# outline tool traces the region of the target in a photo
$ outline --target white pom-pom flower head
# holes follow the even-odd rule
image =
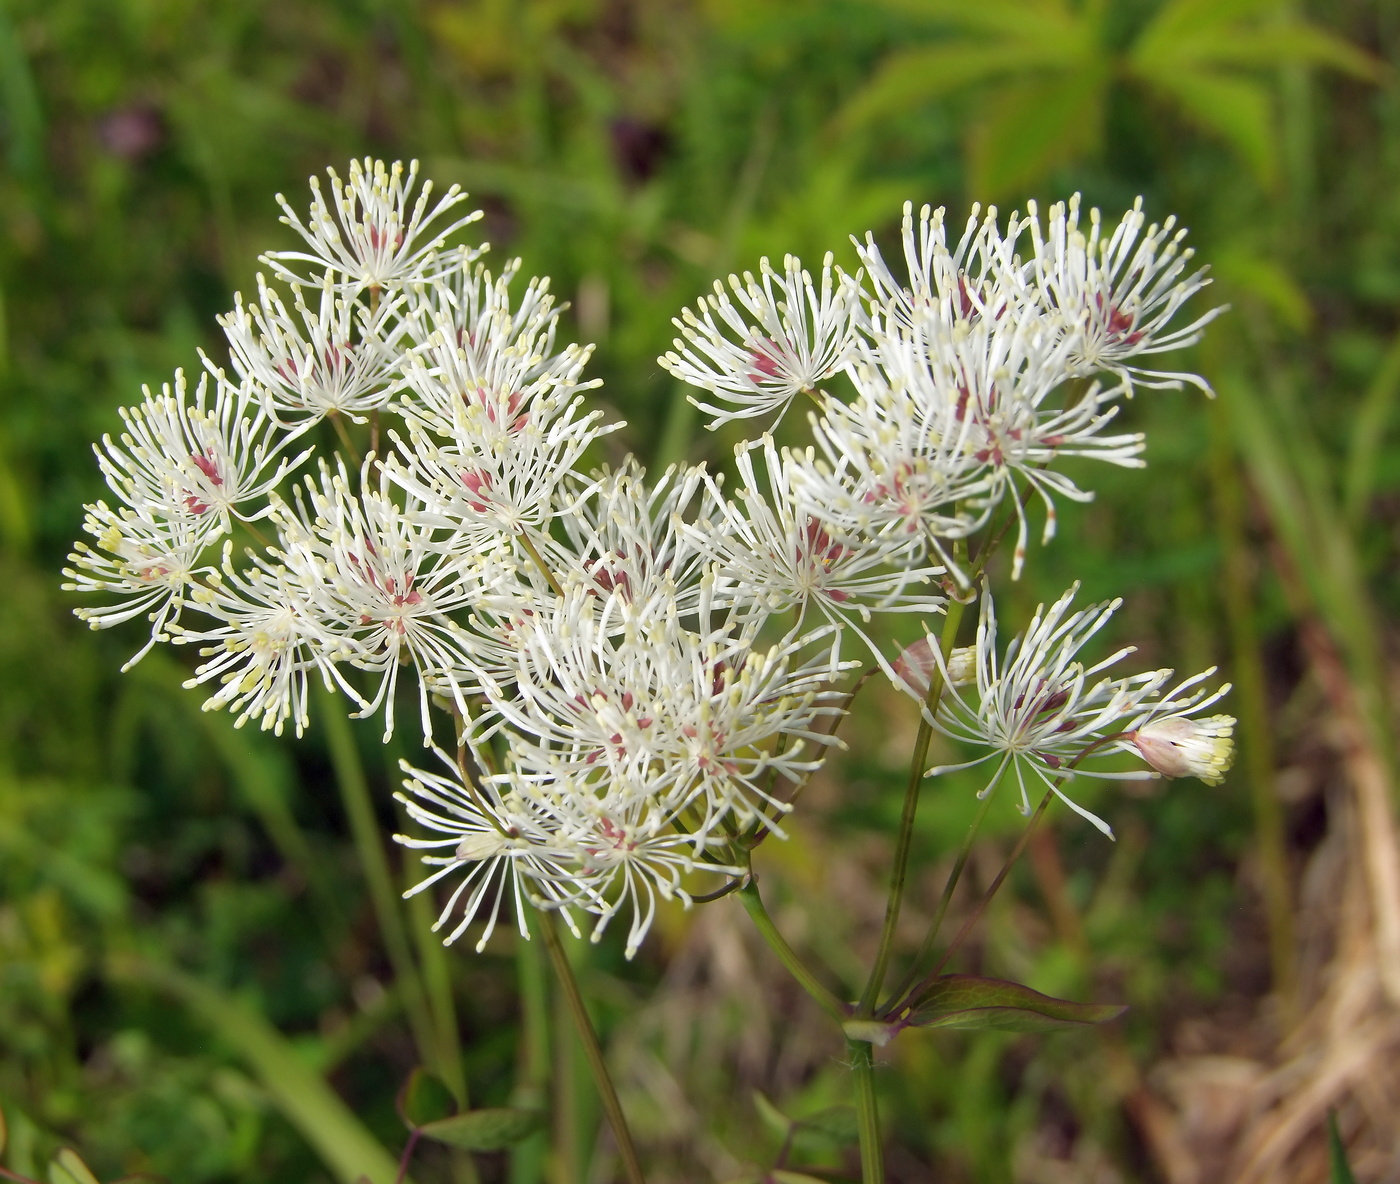
[[[425,183],[413,201],[419,162],[411,162],[406,173],[401,161],[389,166],[371,159],[352,161],[346,181],[330,168],[331,200],[324,197],[317,177],[310,180],[313,197],[306,222],[280,194],[276,197],[284,212],[283,222],[304,239],[309,250],[270,252],[262,258],[281,279],[317,287],[326,282],[351,291],[373,290],[410,281],[422,282],[471,260],[472,252],[461,258],[442,253],[449,236],[482,217],[479,209],[445,224],[438,220],[467,198],[456,184],[430,209],[431,183]]]
[[[732,420],[782,413],[798,394],[816,391],[820,384],[843,370],[854,344],[860,312],[859,282],[834,268],[831,252],[824,258],[819,291],[797,257],[786,255],[781,276],[762,258],[759,277],[730,275],[733,298],[718,280],[713,293],[673,322],[683,335],[659,361],[677,379],[710,392],[725,405],[721,406],[691,398],[697,407],[713,416],[710,429]]]
[[[1110,677],[1103,673],[1133,652],[1132,647],[1120,648],[1096,663],[1086,664],[1079,652],[1103,629],[1122,602],[1117,600],[1070,612],[1078,587],[1075,583],[1054,605],[1038,607],[1028,627],[1008,644],[1004,655],[998,653],[996,612],[989,592],[982,593],[976,648],[976,684],[969,695],[959,690],[936,645],[929,646],[928,655],[942,668],[945,684],[952,687],[933,712],[933,725],[946,735],[987,751],[968,762],[931,769],[927,776],[996,762],[994,770],[981,795],[990,794],[1009,772],[1016,778],[1022,812],[1030,812],[1028,781],[1041,785],[1111,838],[1109,825],[1068,797],[1061,788],[1076,776],[1128,781],[1148,779],[1162,771],[1156,763],[1148,770],[1110,770],[1083,766],[1084,759],[1102,752],[1131,751],[1147,756],[1143,746],[1133,743],[1134,733],[1147,728],[1150,746],[1154,738],[1150,722],[1205,708],[1229,691],[1228,685],[1209,695],[1197,689],[1214,668],[1167,689],[1174,671],[1166,669],[1122,677]]]

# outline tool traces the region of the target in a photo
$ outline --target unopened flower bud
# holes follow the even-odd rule
[[[1211,785],[1220,783],[1233,760],[1234,749],[1233,732],[1236,720],[1228,715],[1218,715],[1199,720],[1170,716],[1150,722],[1127,737],[1148,764],[1164,776],[1172,778],[1194,776]]]
[[[939,666],[932,650],[933,641],[926,636],[903,650],[893,665],[894,671],[908,687],[922,697],[928,694],[931,674]],[[967,685],[976,679],[976,646],[954,648],[946,661],[949,680],[953,686]]]

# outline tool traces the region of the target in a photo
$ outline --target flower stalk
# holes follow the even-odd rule
[[[611,1128],[628,1184],[645,1184],[645,1179],[635,1145],[605,1059],[603,1051],[585,1004],[566,952],[559,937],[555,920],[548,912],[541,910],[538,914],[539,928],[572,1022],[582,1047]]]

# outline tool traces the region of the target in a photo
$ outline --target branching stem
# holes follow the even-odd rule
[[[848,1008],[836,995],[822,984],[796,954],[779,931],[763,904],[756,879],[750,874],[745,883],[737,890],[746,910],[762,937],[799,985],[840,1025],[848,1018]]]
[[[936,710],[944,688],[942,668],[936,665],[931,671],[925,705],[914,747],[894,855],[885,919],[874,965],[858,1006],[857,1014],[863,1017],[870,1016],[881,991],[890,958],[905,886],[917,806],[933,730],[929,717]],[[939,644],[945,660],[951,651],[966,606],[955,600],[947,602],[944,625]]]
[[[979,807],[959,849],[928,931],[920,948],[904,977],[894,989],[883,1010],[887,1011],[890,1005],[901,998],[917,980],[919,968],[927,962],[932,953],[937,936],[970,853],[971,847],[995,795],[987,792],[982,798]]]

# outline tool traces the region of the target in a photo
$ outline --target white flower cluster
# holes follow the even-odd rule
[[[943,612],[946,594],[978,594],[953,553],[1001,507],[1018,525],[1014,570],[1025,561],[1026,500],[1040,498],[1053,533],[1055,497],[1090,497],[1054,466],[1065,455],[1139,465],[1140,436],[1109,431],[1120,395],[1197,378],[1138,368],[1136,359],[1193,342],[1212,313],[1173,328],[1178,307],[1205,283],[1168,225],[1144,229],[1136,206],[1107,237],[1094,210],[1085,236],[1077,201],[999,229],[993,210],[949,249],[940,212],[905,213],[907,279],[888,268],[871,238],[857,246],[865,270],[851,277],[825,261],[817,284],[796,259],[732,280],[676,322],[683,336],[661,364],[711,395],[714,423],[781,414],[799,394],[815,400],[810,446],[781,449],[769,433],[736,448],[736,491],[701,467],[677,466],[650,484],[638,464],[596,469],[591,446],[613,426],[585,407],[587,347],[556,345],[559,312],[544,280],[513,293],[518,260],[494,274],[452,238],[480,215],[461,216],[455,187],[433,205],[415,170],[366,160],[314,196],[307,220],[281,202],[305,249],[263,256],[273,277],[223,319],[230,369],[208,360],[192,395],[184,377],[121,414],[126,431],[96,449],[114,502],[91,505],[65,587],[102,598],[78,612],[97,629],[145,616],[155,641],[198,647],[190,683],[243,723],[304,729],[313,677],[392,729],[400,675],[412,675],[424,740],[444,762],[438,773],[408,767],[401,800],[423,833],[397,837],[436,869],[415,891],[447,878],[454,884],[439,921],[450,942],[481,920],[480,948],[494,929],[502,896],[513,895],[523,935],[525,903],[594,918],[595,938],[621,912],[630,956],[648,931],[659,898],[689,902],[695,877],[740,874],[745,843],[774,832],[831,746],[853,649],[866,651],[901,690],[921,699],[936,668],[952,688],[929,718],[1006,769],[1031,770],[1057,792],[1085,755],[1130,750],[1157,772],[1218,780],[1229,760],[1229,717],[1187,718],[1216,697],[1167,684],[1170,672],[1099,681],[1074,655],[1110,610],[1067,615],[1068,597],[1038,618],[999,662],[990,597],[984,592],[977,645],[945,656],[927,640],[890,660],[876,615]]]

